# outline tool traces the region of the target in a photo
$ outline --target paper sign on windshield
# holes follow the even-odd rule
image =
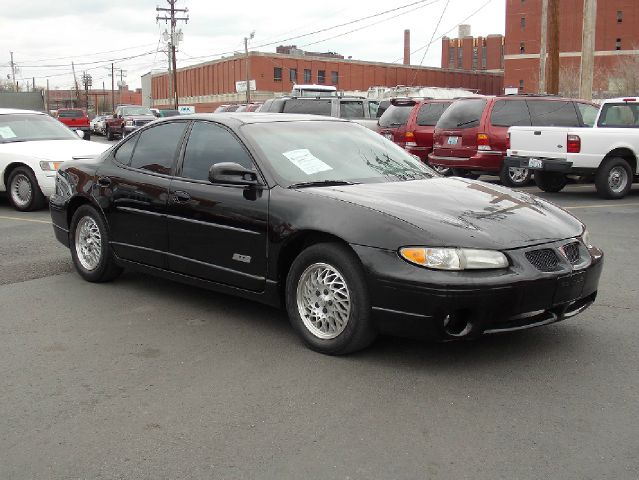
[[[16,135],[17,136],[9,126],[1,126],[0,129],[0,135],[3,139],[16,138]]]
[[[309,175],[324,171],[332,170],[332,167],[313,155],[308,149],[298,149],[282,153],[282,154],[306,174]]]

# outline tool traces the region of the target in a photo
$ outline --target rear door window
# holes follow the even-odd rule
[[[417,114],[416,123],[420,126],[435,126],[445,110],[452,104],[450,103],[426,103],[421,106]]]
[[[284,113],[295,113],[331,116],[331,111],[332,101],[329,99],[309,100],[293,99],[287,101],[282,111]]]
[[[564,101],[530,100],[528,103],[532,121],[532,125],[537,126],[554,126],[577,127],[581,126],[579,120],[573,101]]]
[[[170,174],[173,166],[177,151],[180,145],[187,123],[185,122],[174,122],[172,123],[163,123],[145,130],[140,133],[131,161],[131,167],[162,174]]]
[[[494,104],[491,114],[490,122],[494,126],[508,127],[513,126],[531,126],[531,121],[530,114],[527,106],[525,100],[497,100]]]
[[[363,101],[344,101],[340,103],[340,118],[344,118],[348,119],[353,118],[364,118],[364,106]]]
[[[415,105],[395,105],[391,104],[382,115],[379,120],[379,125],[382,127],[397,127],[405,125],[411,112]]]
[[[458,129],[473,128],[478,126],[487,103],[487,99],[474,99],[470,100],[461,100],[453,103],[442,115],[437,123],[437,128],[448,129]]]

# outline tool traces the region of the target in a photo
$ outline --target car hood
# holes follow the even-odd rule
[[[13,159],[24,158],[25,160],[34,159],[50,161],[66,161],[70,160],[74,157],[89,157],[98,155],[110,147],[110,145],[78,139],[78,140],[71,139],[69,140],[59,140],[37,141],[21,142],[0,144],[0,154],[9,156]]]
[[[583,231],[583,224],[569,213],[551,203],[534,196],[484,182],[458,178],[435,178],[426,180],[331,187],[316,187],[305,189],[312,194],[331,198],[377,211],[396,220],[406,222],[423,231],[416,240],[435,246],[450,246],[476,248],[503,249],[519,248],[579,236]],[[377,246],[372,238],[367,244]]]

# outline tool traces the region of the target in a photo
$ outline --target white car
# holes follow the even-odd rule
[[[568,176],[590,177],[594,180],[597,192],[602,198],[615,199],[622,198],[630,192],[633,181],[639,181],[639,174],[637,161],[639,157],[639,98],[632,97],[605,100],[602,104],[592,128],[552,127],[510,127],[509,132],[510,148],[504,162],[511,167],[527,168],[533,170],[536,184],[540,189],[550,192],[558,192],[566,185]]]
[[[102,115],[101,115],[94,117],[90,122],[90,128],[93,133],[97,134],[104,135],[105,131],[105,122],[106,116]]]
[[[54,192],[56,171],[63,162],[77,158],[84,158],[97,156],[109,147],[109,145],[85,141],[64,125],[44,113],[34,111],[0,108],[0,192],[8,192],[9,199],[14,208],[21,211],[28,211],[45,207],[46,199]]]

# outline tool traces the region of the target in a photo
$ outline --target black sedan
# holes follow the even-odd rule
[[[520,329],[553,323],[581,312],[595,301],[604,254],[590,243],[584,225],[571,214],[539,198],[502,187],[462,178],[443,178],[390,141],[352,122],[313,116],[227,113],[166,118],[138,130],[96,159],[64,163],[56,178],[56,190],[50,201],[54,231],[59,241],[69,247],[77,272],[89,282],[112,281],[126,267],[287,308],[292,325],[309,347],[327,354],[344,354],[368,346],[379,333],[428,335],[445,340]]]

